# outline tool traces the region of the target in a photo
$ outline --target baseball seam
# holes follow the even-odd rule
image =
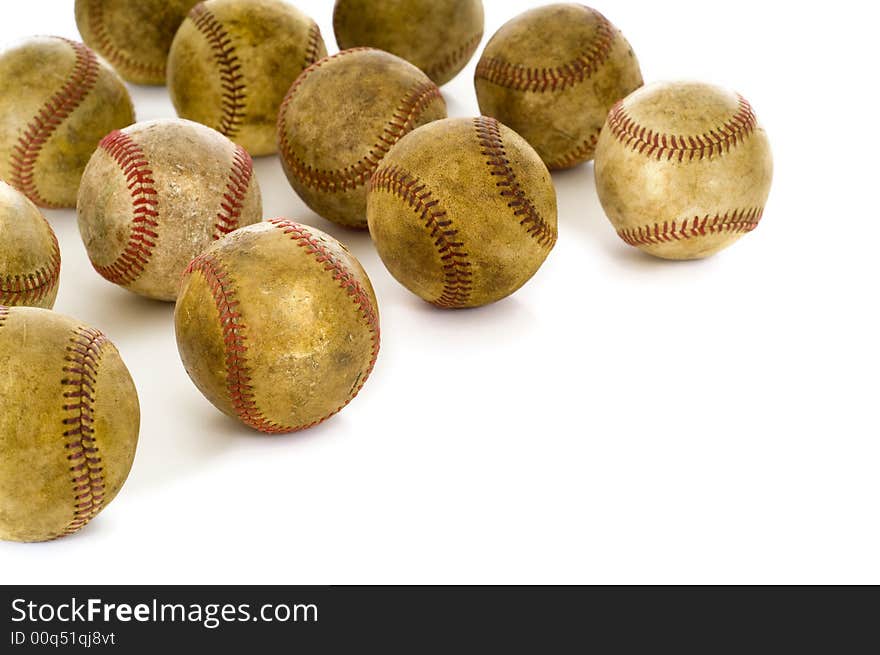
[[[321,36],[320,28],[316,22],[312,21],[308,34],[307,46],[305,52],[305,62],[304,69],[315,63],[318,59],[319,40]]]
[[[157,78],[165,76],[165,67],[142,62],[126,54],[113,43],[104,18],[104,5],[106,0],[90,0],[88,7],[88,23],[97,43],[97,48],[112,64],[115,68],[125,71],[130,76],[134,74]]]
[[[378,316],[372,302],[363,286],[358,282],[354,274],[340,261],[303,225],[285,219],[271,219],[267,221],[276,227],[302,247],[327,271],[351,299],[370,332],[372,345],[371,358],[367,368],[359,377],[355,386],[350,390],[348,398],[332,412],[309,424],[298,426],[296,430],[307,429],[325,421],[341,411],[361,390],[375,367],[380,347],[380,329]]]
[[[207,40],[213,52],[219,70],[221,82],[221,117],[217,130],[232,139],[240,130],[244,121],[246,94],[242,64],[236,52],[231,37],[222,24],[203,2],[191,8],[189,16],[195,26]]]
[[[253,166],[252,159],[244,148],[236,145],[226,190],[222,197],[220,210],[216,218],[213,240],[216,240],[237,229],[240,225],[240,220],[244,202],[251,183],[253,172]]]
[[[61,88],[45,103],[20,136],[10,155],[10,176],[12,184],[37,204],[46,207],[60,207],[59,203],[43,198],[37,188],[35,178],[35,166],[42,149],[53,134],[81,103],[94,87],[97,81],[99,65],[96,55],[85,45],[65,39],[60,39],[74,49],[76,59],[73,70]]]
[[[548,168],[552,170],[566,169],[589,159],[593,158],[598,141],[599,135],[601,130],[597,130],[596,132],[590,135],[579,145],[571,151],[554,160],[547,163]]]
[[[0,304],[0,327],[3,327],[7,318],[9,314],[9,307]]]
[[[521,64],[514,64],[497,57],[483,57],[477,66],[475,77],[516,91],[539,93],[561,91],[589,79],[607,61],[615,39],[615,29],[603,15],[591,9],[598,22],[596,37],[577,58],[560,66],[554,67],[528,67]]]
[[[77,531],[98,514],[103,507],[106,491],[102,458],[95,438],[94,417],[94,407],[99,364],[104,347],[108,342],[105,336],[97,330],[82,327],[75,330],[68,345],[63,369],[64,377],[60,383],[67,389],[63,392],[64,403],[62,409],[69,414],[62,422],[65,427],[63,434],[72,479],[74,499],[73,517],[61,535],[68,535]]]
[[[625,228],[618,230],[618,234],[625,243],[634,246],[656,245],[722,233],[746,233],[756,229],[761,219],[764,208],[752,208],[750,209],[738,209],[721,214],[700,216],[685,219],[679,222],[675,220],[632,228]]]
[[[449,308],[462,307],[468,303],[472,289],[472,273],[467,251],[463,250],[464,242],[456,240],[458,232],[447,212],[440,204],[426,184],[413,175],[394,166],[379,169],[371,178],[370,191],[383,191],[392,194],[407,204],[421,219],[440,256],[444,279],[443,287],[440,294],[432,303],[440,307]]]
[[[496,183],[503,200],[507,200],[507,206],[512,209],[515,216],[520,218],[520,224],[526,229],[527,233],[537,241],[539,245],[552,248],[557,238],[556,232],[543,218],[519,183],[509,161],[505,148],[497,120],[485,117],[477,117],[473,121],[481,148],[481,154],[490,158],[486,162],[491,176],[501,178]]]
[[[25,305],[43,300],[55,286],[58,282],[61,264],[59,244],[53,231],[49,228],[48,232],[52,242],[52,253],[48,264],[32,272],[18,275],[8,275],[4,278],[0,278],[0,305]]]
[[[612,135],[626,147],[649,158],[683,161],[701,160],[726,153],[744,141],[757,127],[757,118],[751,106],[741,95],[737,95],[739,108],[734,115],[723,124],[700,135],[685,136],[661,133],[640,124],[628,114],[623,100],[618,102],[612,109],[608,118],[608,125]]]
[[[152,256],[152,251],[158,239],[159,217],[159,201],[152,170],[142,149],[130,136],[118,130],[109,134],[100,142],[99,147],[107,152],[117,164],[125,177],[132,200],[133,214],[128,242],[123,251],[114,262],[106,266],[99,265],[92,261],[95,270],[107,280],[120,285],[127,285],[135,281],[144,271]]]
[[[426,75],[432,79],[439,77],[456,67],[463,61],[469,59],[473,54],[483,37],[483,32],[481,31],[467,40],[455,49],[449,52],[438,62],[430,66],[424,71]]]
[[[438,87],[432,81],[416,83],[404,96],[368,153],[354,164],[340,169],[330,170],[313,168],[295,154],[289,139],[286,114],[293,97],[296,86],[292,87],[283,105],[279,118],[279,144],[285,161],[291,174],[305,187],[329,193],[351,190],[366,184],[384,156],[402,137],[410,131],[418,118],[434,101],[444,101]]]
[[[186,270],[186,274],[200,273],[210,288],[218,313],[225,347],[227,381],[227,393],[236,415],[247,425],[262,432],[273,433],[290,432],[292,428],[269,421],[260,411],[256,403],[250,370],[247,363],[247,348],[244,332],[246,328],[239,310],[239,304],[228,272],[219,258],[210,253],[203,253],[194,259]]]

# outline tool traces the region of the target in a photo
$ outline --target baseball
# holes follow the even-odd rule
[[[313,20],[282,0],[209,0],[194,6],[174,38],[168,60],[168,84],[171,98],[179,116],[210,126],[244,147],[255,157],[276,153],[275,129],[279,108],[288,89],[303,70],[327,53],[318,26]]]
[[[0,147],[0,177],[24,193],[36,204],[43,207],[74,207],[81,176],[89,158],[103,136],[111,131],[134,123],[134,109],[125,85],[113,70],[85,45],[57,37],[32,37],[0,53]]]
[[[592,159],[599,134],[608,112],[616,102],[641,86],[643,82],[638,62],[629,44],[618,29],[597,11],[579,4],[554,4],[527,11],[502,26],[488,42],[476,69],[475,84],[481,113],[496,118],[525,138],[535,149],[551,170],[566,169]]]
[[[368,277],[356,258],[339,242],[316,229],[279,219],[243,228],[212,245],[188,266],[175,312],[177,343],[185,368],[196,386],[217,408],[254,429],[268,433],[299,431],[326,420],[347,405],[362,388],[377,359],[380,338],[377,302]]]
[[[77,25],[84,42],[107,60],[123,78],[135,84],[164,85],[166,77],[166,61],[173,37],[189,11],[199,0],[75,0],[75,16]]]
[[[139,123],[121,131],[114,131],[103,139],[86,168],[77,204],[78,228],[95,271],[108,280],[138,294],[165,301],[175,301],[181,275],[191,260],[215,240],[237,228],[262,220],[262,209],[260,192],[248,152],[214,130],[190,121],[171,119]]]
[[[25,542],[46,541],[74,533],[95,517],[116,495],[128,476],[136,450],[140,418],[137,391],[117,350],[103,334],[72,319],[44,309],[0,307],[0,368],[5,372],[0,381],[0,513],[0,539]]]
[[[18,191],[0,180],[0,306],[33,306],[49,309],[53,306],[58,290],[61,261],[58,242],[52,228],[34,204]]]
[[[369,230],[382,260],[396,280],[423,299],[445,309],[485,305],[511,295],[535,274],[557,241],[557,211],[555,191],[548,170],[533,149],[521,137],[492,118],[483,117],[472,119],[446,119],[421,127],[402,139],[389,153],[371,179],[367,203]]]
[[[749,103],[740,95],[705,83],[659,83],[636,91],[614,107],[601,134],[596,154],[595,171],[598,196],[608,217],[624,242],[665,259],[695,259],[707,257],[726,247],[759,225],[769,193],[772,175],[772,155],[765,131],[761,128]]]
[[[407,60],[422,70],[438,85],[443,85],[457,75],[470,60],[482,39],[484,22],[482,0],[335,0],[333,17],[334,32],[340,49],[367,46],[383,50]]]
[[[366,195],[369,178],[391,147],[404,135],[416,127],[446,116],[446,106],[438,88],[422,71],[398,57],[378,50],[363,48],[345,51],[319,61],[304,72],[292,86],[282,106],[278,121],[278,138],[283,166],[291,185],[309,207],[322,217],[348,227],[366,228]]]

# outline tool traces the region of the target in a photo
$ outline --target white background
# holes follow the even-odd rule
[[[488,308],[462,312],[436,311],[401,288],[387,273],[365,234],[338,229],[308,211],[287,184],[276,156],[256,161],[267,217],[287,216],[316,226],[347,242],[368,270],[380,298],[383,344],[376,370],[358,398],[340,416],[304,434],[264,437],[219,414],[190,383],[176,354],[171,305],[143,300],[104,281],[89,267],[72,211],[48,212],[62,246],[62,284],[56,309],[104,330],[119,346],[139,389],[143,417],[138,454],[128,482],[116,500],[80,534],[48,544],[0,544],[0,582],[20,583],[880,583],[878,383],[878,166],[876,10],[861,2],[813,3],[644,1],[606,1],[596,6],[624,31],[639,56],[646,81],[692,77],[736,88],[752,102],[774,146],[777,176],[761,227],[707,262],[670,263],[643,255],[619,241],[596,200],[592,164],[555,175],[560,207],[559,243],[538,275],[515,296]],[[77,37],[72,0],[4,4],[0,38],[3,44],[33,33]],[[478,112],[471,79],[476,60],[443,90],[452,116]],[[140,120],[175,115],[164,88],[131,88]],[[533,2],[486,1],[486,37]],[[330,0],[296,3],[320,23],[329,51],[334,51]]]

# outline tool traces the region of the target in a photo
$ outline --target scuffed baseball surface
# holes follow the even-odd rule
[[[166,78],[166,61],[174,35],[189,11],[199,0],[75,0],[76,23],[84,42],[109,62],[121,76],[132,83],[150,85],[164,85]]]
[[[390,148],[403,136],[416,127],[446,117],[446,106],[438,88],[422,71],[398,57],[375,49],[362,48],[345,51],[321,60],[305,71],[291,88],[283,104],[278,121],[278,138],[284,170],[292,186],[309,207],[324,218],[349,227],[366,228],[366,195],[369,178]]]
[[[496,118],[525,138],[535,149],[551,170],[568,168],[592,159],[597,139],[608,112],[614,104],[643,84],[639,64],[631,47],[620,31],[596,10],[578,4],[553,4],[524,12],[501,27],[488,42],[476,69],[475,84],[481,113]]]
[[[42,309],[0,307],[0,370],[4,370],[0,387],[0,539],[25,542],[46,541],[76,532],[98,514],[115,497],[128,476],[136,450],[140,418],[137,392],[128,372],[114,345],[101,333],[70,318]]]
[[[438,85],[443,85],[457,75],[473,56],[483,35],[484,16],[482,0],[336,0],[333,17],[334,31],[340,50],[361,46],[374,47],[402,57],[422,70]]]
[[[369,230],[384,264],[398,281],[423,299],[440,307],[457,308],[486,305],[512,294],[535,274],[553,247],[557,237],[557,209],[555,192],[548,170],[533,149],[519,135],[491,118],[482,117],[473,119],[446,119],[421,127],[402,139],[388,154],[372,178],[367,203]]]
[[[257,222],[262,218],[261,194],[248,153],[214,130],[196,123],[180,119],[166,119],[140,123],[108,135],[95,152],[85,172],[77,206],[79,229],[93,267],[106,279],[141,295],[169,302],[176,299],[181,275],[191,260],[217,239],[237,228]]]
[[[641,89],[622,101],[611,111],[597,147],[595,169],[598,196],[608,217],[624,241],[658,257],[670,259],[695,259],[707,257],[726,247],[759,225],[770,190],[773,166],[770,144],[749,103],[742,96],[718,87],[696,82],[658,83]]]
[[[181,26],[172,44],[168,62],[168,84],[171,98],[179,116],[210,126],[246,148],[254,157],[276,153],[275,128],[279,109],[286,92],[303,70],[327,53],[317,23],[283,0],[209,0],[195,6]]]
[[[316,229],[281,219],[243,228],[217,242],[192,262],[186,273],[175,313],[177,343],[185,368],[197,387],[218,409],[259,431],[273,433],[301,430],[325,420],[343,408],[361,389],[376,362],[380,339],[377,303],[370,281],[356,258],[339,242]]]
[[[43,207],[74,207],[83,170],[99,142],[108,132],[130,125],[134,120],[134,110],[128,91],[117,74],[88,47],[80,43],[57,37],[32,37],[0,52],[0,177],[22,191],[36,204]]]
[[[11,306],[33,306],[51,309],[57,296],[61,261],[58,243],[53,230],[37,207],[21,193],[4,182],[0,181],[0,305]]]

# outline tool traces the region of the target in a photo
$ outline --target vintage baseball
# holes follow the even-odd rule
[[[77,25],[84,42],[107,60],[123,78],[135,84],[164,85],[166,78],[166,61],[173,37],[189,11],[199,0],[75,0],[75,16]]]
[[[106,279],[138,294],[159,300],[172,301],[176,299],[180,278],[190,261],[217,239],[240,227],[262,219],[261,195],[248,153],[215,130],[180,118],[138,123],[122,131],[114,131],[103,139],[86,168],[77,204],[79,229],[90,259],[96,271]]]
[[[0,53],[0,147],[0,177],[24,193],[36,204],[43,207],[74,207],[83,170],[102,137],[112,130],[122,128],[134,122],[134,109],[126,87],[117,74],[90,49],[83,44],[56,37],[32,37]]]
[[[557,236],[557,209],[555,192],[549,172],[534,150],[517,134],[490,117],[448,119],[425,125],[405,137],[391,150],[371,179],[367,211],[370,232],[383,262],[399,282],[426,301],[445,308],[476,307],[497,301],[515,292],[535,274],[555,244]]]
[[[524,137],[535,149],[551,170],[569,168],[592,159],[599,134],[608,112],[615,103],[643,84],[640,68],[632,49],[620,31],[596,10],[578,4],[552,4],[525,12],[502,26],[488,42],[476,69],[475,85],[481,112],[497,119]]]
[[[58,242],[53,230],[37,207],[21,193],[4,182],[0,181],[0,306],[32,306],[51,309],[57,296],[61,263]]]
[[[5,373],[0,380],[0,540],[27,542],[46,541],[74,533],[83,527],[113,500],[129,474],[137,445],[140,415],[136,388],[116,348],[102,333],[75,320],[44,309],[0,307],[0,369]]]
[[[475,52],[483,36],[484,18],[482,0],[336,0],[333,15],[334,32],[340,49],[367,46],[383,50],[407,60],[422,70],[439,86],[452,79],[464,68]]]
[[[597,190],[601,204],[620,237],[627,243],[653,255],[668,259],[699,259],[716,253],[759,225],[769,193],[773,166],[769,141],[750,104],[738,94],[704,83],[659,83],[639,90],[614,107],[602,132],[596,152],[595,170]]]
[[[380,337],[377,303],[369,279],[356,258],[339,242],[318,230],[286,220],[278,219],[243,228],[215,243],[191,263],[185,275],[175,313],[177,341],[183,364],[196,386],[221,411],[260,432],[279,433],[302,430],[325,420],[345,407],[361,389],[373,369],[378,354]]]
[[[348,227],[366,228],[366,197],[368,180],[387,152],[402,136],[420,125],[446,117],[446,106],[438,88],[423,72],[400,58],[379,50],[363,48],[345,51],[319,61],[304,72],[292,86],[282,106],[278,121],[278,138],[283,167],[292,186],[308,206],[322,217]]]
[[[327,54],[317,23],[283,0],[209,0],[194,6],[174,38],[168,60],[168,84],[171,98],[179,116],[210,126],[244,147],[255,157],[276,153],[275,129],[279,108],[288,89],[303,70]]]

